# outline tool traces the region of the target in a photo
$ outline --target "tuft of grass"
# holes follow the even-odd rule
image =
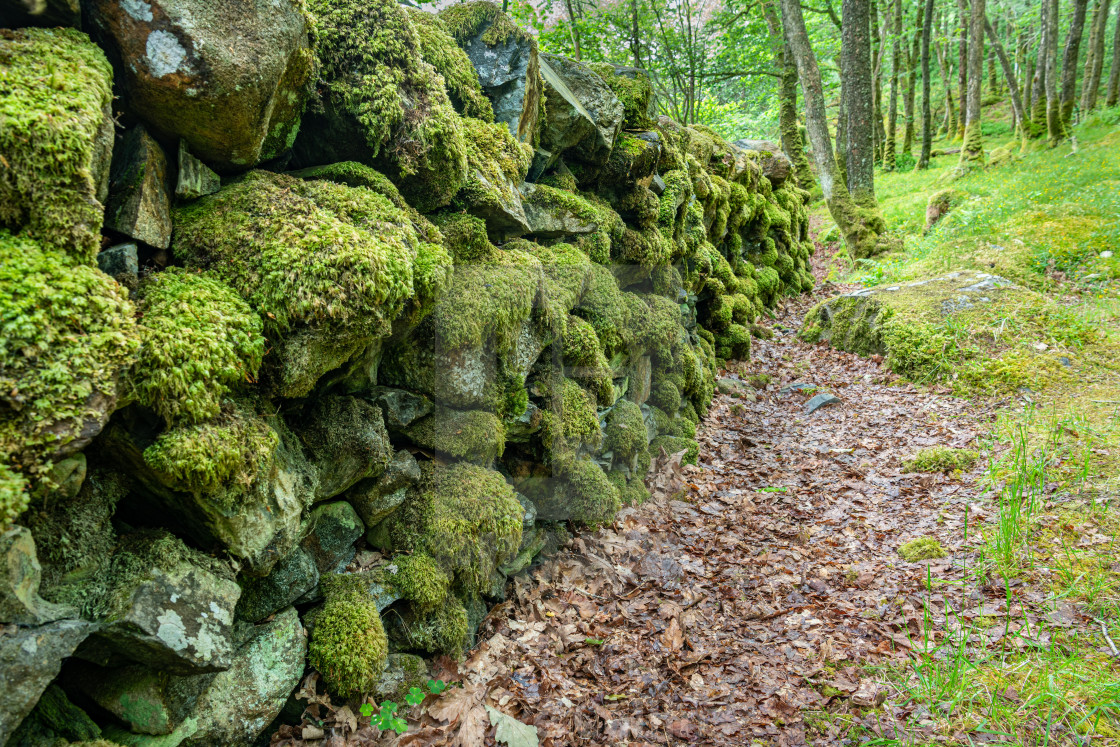
[[[976,450],[939,446],[925,449],[918,452],[910,459],[903,462],[903,472],[951,472],[955,470],[970,470],[978,460],[979,456]]]
[[[898,547],[898,554],[908,562],[917,562],[922,560],[942,558],[947,556],[947,552],[938,540],[932,537],[922,537],[910,541]]]

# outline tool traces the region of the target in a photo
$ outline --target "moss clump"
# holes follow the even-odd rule
[[[939,541],[932,537],[922,537],[906,543],[898,548],[899,555],[908,562],[917,562],[922,560],[942,558],[948,554]]]
[[[562,338],[564,363],[569,376],[584,382],[595,394],[598,402],[609,402],[614,400],[614,392],[610,367],[603,353],[601,344],[591,324],[579,317],[569,316],[567,320]]]
[[[101,50],[83,33],[69,28],[49,29],[28,28],[0,33],[0,153],[5,157],[0,173],[0,227],[24,230],[27,235],[47,245],[69,250],[80,262],[92,262],[99,248],[108,170],[113,134],[110,113],[112,70]]]
[[[682,464],[697,464],[699,448],[694,439],[677,436],[662,435],[655,438],[650,444],[650,452],[655,458],[663,451],[667,456],[684,451],[685,455],[682,459]]]
[[[634,401],[622,400],[616,404],[607,417],[605,432],[605,447],[623,460],[629,460],[648,449],[647,430],[640,407]]]
[[[668,413],[675,413],[680,409],[682,401],[681,393],[677,384],[667,379],[658,379],[653,382],[649,399],[650,404]]]
[[[394,621],[394,641],[404,648],[420,650],[433,654],[446,654],[450,656],[460,656],[470,643],[471,635],[468,611],[462,602],[454,595],[448,595],[441,604],[430,610],[418,610],[411,607],[401,611],[400,615]]]
[[[444,456],[460,459],[487,466],[503,454],[505,446],[505,431],[501,420],[493,413],[480,410],[465,411],[440,406],[433,414],[408,427],[404,434],[415,444]]]
[[[446,205],[458,190],[467,171],[466,147],[462,122],[451,103],[442,77],[421,56],[423,49],[420,36],[405,9],[393,0],[309,0],[308,6],[316,20],[321,77],[326,84],[320,86],[319,100],[310,108],[338,112],[357,123],[357,134],[373,164],[389,172],[411,203],[424,213]],[[320,138],[324,135],[304,127],[305,138]],[[355,144],[328,144],[328,148],[355,148]]]
[[[562,459],[555,465],[557,474],[561,481],[561,498],[569,513],[570,518],[574,521],[593,526],[610,523],[620,508],[621,503],[617,487],[609,480],[605,472],[594,462],[589,459],[570,456]]]
[[[175,427],[161,434],[143,453],[144,462],[155,471],[168,486],[181,490],[215,492],[228,485],[249,486],[260,473],[269,469],[279,440],[277,433],[253,413],[227,406],[228,410],[209,422]]]
[[[0,530],[7,530],[16,520],[27,505],[28,498],[26,490],[27,486],[26,480],[20,473],[13,470],[4,462],[0,460]]]
[[[372,691],[386,663],[388,643],[375,600],[369,593],[368,584],[359,574],[336,574],[323,577],[321,584],[326,600],[324,606],[317,616],[308,650],[309,663],[322,674],[325,683],[331,691],[344,697],[357,697]]]
[[[444,245],[450,252],[456,264],[487,261],[495,258],[497,250],[488,238],[485,221],[468,213],[447,211],[434,216],[434,221],[439,227],[444,238]]]
[[[979,457],[978,453],[974,450],[948,447],[933,447],[919,451],[911,459],[903,461],[903,470],[907,472],[950,472],[956,470],[968,470],[974,466]]]
[[[513,490],[497,472],[464,462],[448,465],[426,464],[423,469],[423,478],[417,495],[388,519],[388,534],[394,549],[414,553],[425,552],[438,562],[462,588],[470,590],[486,589],[493,571],[515,555],[521,540],[523,509]]]
[[[287,332],[297,325],[313,325],[338,336],[372,336],[387,331],[390,322],[414,294],[413,265],[418,251],[419,239],[408,215],[378,193],[324,181],[303,181],[283,175],[254,171],[213,195],[207,196],[177,210],[173,252],[191,267],[211,269],[212,274],[238,291],[264,318],[265,330],[271,334]]]
[[[469,117],[462,119],[466,138],[466,157],[468,165],[466,177],[452,204],[482,214],[494,212],[520,198],[516,188],[525,179],[533,153],[532,147],[516,140],[504,123],[490,123]]]
[[[591,272],[591,262],[585,253],[571,244],[561,243],[545,246],[525,241],[519,243],[522,248],[541,262],[543,273],[543,301],[546,307],[546,313],[554,328],[563,326],[563,320],[579,301]]]
[[[541,438],[547,452],[555,457],[575,451],[582,444],[598,445],[601,441],[601,433],[594,400],[578,383],[570,379],[561,379],[550,394],[548,409],[542,413],[541,428]]]
[[[635,322],[632,317],[631,307],[609,268],[599,265],[592,265],[587,281],[587,287],[577,306],[573,310],[573,314],[589,322],[596,334],[606,355],[611,356],[618,352],[627,351],[635,341],[633,331]],[[641,301],[635,295],[634,300]]]
[[[493,107],[482,91],[475,68],[466,54],[450,35],[442,19],[435,14],[415,8],[408,8],[408,12],[419,39],[421,54],[425,62],[431,64],[443,77],[453,104],[460,114],[487,122],[494,122]]]
[[[264,352],[261,320],[231,288],[211,277],[175,268],[148,277],[139,289],[141,346],[137,362],[131,373],[138,400],[172,423],[197,423],[216,416],[220,410],[221,400],[234,384],[255,380]]]
[[[44,250],[38,242],[0,231],[0,360],[0,407],[6,414],[0,421],[0,454],[7,458],[9,468],[19,470],[32,479],[46,475],[51,456],[67,449],[95,421],[107,416],[108,404],[116,398],[118,375],[132,364],[139,343],[133,308],[124,290],[100,271],[84,265],[73,266],[62,254]],[[5,513],[22,510],[22,505],[15,505]]]
[[[590,63],[591,69],[603,79],[619,99],[624,109],[624,128],[632,130],[648,130],[653,123],[650,118],[653,106],[653,90],[647,73],[643,70],[615,65],[611,63]]]
[[[449,592],[451,580],[447,574],[433,558],[425,553],[418,553],[414,555],[399,555],[394,557],[392,562],[398,569],[393,583],[404,598],[410,601],[416,610],[433,610],[445,601]]]

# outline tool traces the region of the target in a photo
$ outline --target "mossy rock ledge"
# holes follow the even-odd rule
[[[465,654],[489,608],[505,598],[508,581],[586,527],[610,525],[621,508],[647,500],[646,473],[664,455],[700,460],[696,432],[712,401],[720,363],[747,357],[767,308],[813,287],[806,193],[769,163],[770,151],[738,147],[703,125],[685,127],[662,114],[645,70],[549,56],[493,2],[466,2],[431,13],[389,0],[259,0],[238,4],[188,0],[91,0],[81,5],[90,37],[73,28],[0,30],[0,482],[0,628],[0,681],[14,684],[0,701],[0,744],[218,745],[263,743],[279,723],[298,724],[304,704],[295,693],[310,665],[337,704],[370,696],[399,698],[426,675],[428,657]],[[883,290],[816,311],[817,336],[894,356]],[[1010,300],[1058,317],[1029,293],[989,283],[991,290],[952,287],[955,318]],[[894,315],[935,328],[943,317],[940,307]],[[113,138],[113,117],[132,133]]]

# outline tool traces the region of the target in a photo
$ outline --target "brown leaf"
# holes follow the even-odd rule
[[[477,705],[468,711],[462,720],[459,730],[451,744],[454,747],[482,747],[485,743],[485,737],[489,722],[486,710],[481,705]]]
[[[483,696],[481,689],[475,686],[466,686],[461,688],[452,688],[444,692],[428,709],[427,713],[434,719],[452,724],[458,722],[476,706],[481,703]]]
[[[668,729],[671,734],[676,737],[688,741],[692,741],[696,736],[698,730],[695,724],[687,720],[681,719],[672,722],[668,725]]]
[[[684,640],[683,633],[677,618],[675,617],[671,619],[662,636],[664,644],[670,651],[678,651],[682,648]]]

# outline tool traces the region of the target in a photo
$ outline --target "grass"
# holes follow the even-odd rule
[[[928,577],[923,621],[907,662],[869,668],[889,688],[888,703],[912,707],[904,740],[876,739],[858,715],[818,711],[807,721],[811,734],[841,736],[861,744],[1120,745],[1120,658],[1109,654],[1113,643],[1120,642],[1120,392],[1120,180],[1120,109],[1096,115],[1075,129],[1078,145],[1020,153],[1012,134],[998,119],[985,129],[989,149],[1012,142],[1018,155],[1012,162],[970,174],[951,183],[962,200],[928,235],[923,235],[926,201],[945,185],[937,180],[957,162],[955,154],[935,159],[930,171],[877,174],[876,186],[889,230],[901,239],[903,250],[877,260],[855,264],[838,254],[828,278],[872,286],[934,276],[950,270],[972,269],[1001,275],[1044,295],[1046,304],[962,320],[948,316],[936,327],[955,350],[944,371],[955,393],[979,398],[992,392],[972,384],[990,377],[1006,377],[1003,400],[987,400],[999,417],[980,444],[986,519],[965,522],[963,544],[951,560],[968,564],[964,582]],[[934,593],[952,584],[969,600],[1002,588],[1009,614],[999,617],[965,617]],[[1053,625],[1035,613],[1039,606],[1077,611],[1068,625]],[[921,454],[923,468],[954,470],[953,454]]]

